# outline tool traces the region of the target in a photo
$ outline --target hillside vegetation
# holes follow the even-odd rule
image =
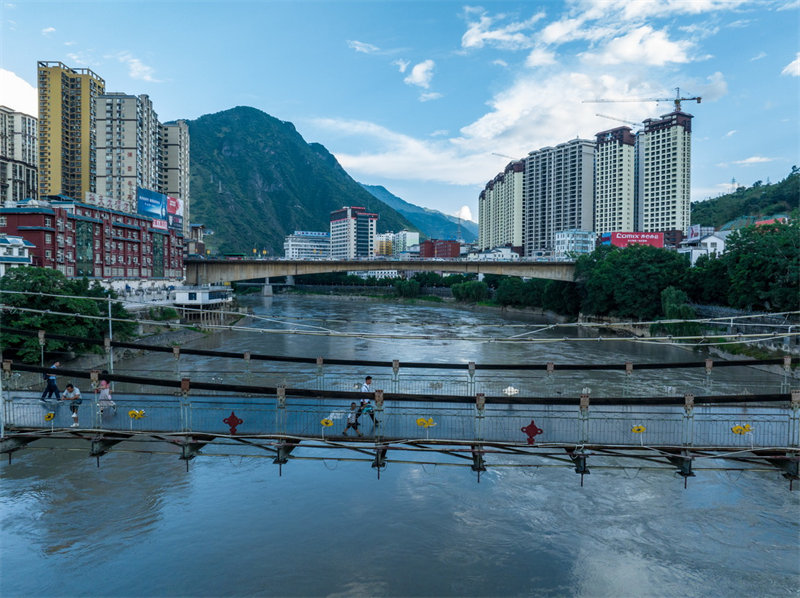
[[[760,181],[756,181],[751,187],[740,187],[734,192],[712,199],[692,203],[691,210],[691,223],[718,228],[726,223],[738,218],[752,216],[767,217],[778,213],[789,214],[800,207],[800,170],[795,166],[787,177],[778,183],[770,184],[764,184]]]

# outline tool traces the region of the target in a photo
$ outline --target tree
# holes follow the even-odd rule
[[[68,296],[95,297],[100,298],[111,296],[96,283],[90,286],[87,280],[70,280],[58,271],[34,267],[11,268],[0,280],[0,289],[7,291],[20,291],[20,293],[2,293],[4,308],[2,315],[2,323],[4,327],[28,330],[44,330],[51,333],[88,338],[102,338],[107,330],[107,310],[105,301],[96,301],[89,298],[74,298]],[[1,333],[0,339],[3,350],[13,349],[23,361],[39,363],[41,348],[36,334]],[[85,351],[94,347],[87,344],[48,339],[46,349],[50,351],[78,350]],[[115,337],[124,338],[132,333],[134,327],[133,323],[114,323]],[[116,301],[112,306],[112,318],[131,318],[130,314]],[[24,308],[38,311],[23,311],[14,308]],[[41,295],[28,294],[33,290]],[[94,316],[99,319],[83,317]]]
[[[478,302],[487,299],[489,295],[489,291],[488,287],[484,282],[474,281],[455,284],[451,288],[454,297],[457,301],[464,302]]]
[[[780,223],[742,228],[729,236],[725,255],[730,283],[728,298],[730,305],[737,308],[773,311],[796,311],[800,306],[800,225],[795,221],[786,224]]]
[[[653,319],[660,314],[660,294],[668,285],[681,286],[688,267],[686,260],[675,252],[646,245],[635,245],[624,248],[600,247],[591,254],[581,257],[576,264],[576,276],[581,304],[581,310],[585,313],[636,318],[643,320]]]
[[[495,299],[499,304],[504,306],[513,305],[521,306],[525,305],[525,283],[518,277],[510,276],[504,278],[500,281],[495,294]]]

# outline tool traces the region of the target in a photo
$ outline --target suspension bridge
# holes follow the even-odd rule
[[[41,374],[49,369],[5,360],[2,365],[2,434],[0,451],[9,456],[26,447],[66,448],[83,445],[97,462],[110,451],[169,452],[188,463],[197,456],[269,457],[280,469],[294,459],[355,459],[369,463],[379,476],[389,463],[442,463],[467,467],[479,476],[489,467],[558,465],[572,469],[582,479],[595,468],[647,467],[672,471],[686,481],[701,471],[779,471],[792,488],[800,473],[800,390],[791,389],[791,359],[637,364],[444,364],[359,361],[230,353],[146,345],[148,349],[176,355],[192,353],[222,359],[277,361],[314,365],[319,371],[303,387],[194,380],[186,376],[160,379],[118,374],[102,376],[124,390],[114,393],[115,406],[102,409],[96,393],[100,372],[60,369],[59,376],[89,381],[76,427],[64,401],[42,401],[37,393],[15,387],[14,378],[21,373]],[[701,370],[708,378],[715,367],[748,367],[782,365],[786,374],[780,387],[770,394],[699,394],[632,396],[629,390],[614,396],[592,396],[588,389],[547,395],[554,383],[545,381],[563,371],[609,371],[627,378],[650,369]],[[391,390],[366,393],[343,389],[320,371],[331,364],[392,371],[385,379]],[[428,385],[423,392],[403,392],[408,381],[415,391],[414,376],[400,377],[401,370],[436,369],[447,373],[462,369],[468,394],[444,394],[445,387]],[[358,430],[345,430],[348,412],[366,396],[372,400],[373,412],[360,414]],[[524,387],[523,373],[540,372],[538,393],[524,394],[513,383]],[[500,370],[507,387],[491,395]],[[475,374],[482,369],[493,373],[483,381]],[[619,389],[631,388],[623,380]]]

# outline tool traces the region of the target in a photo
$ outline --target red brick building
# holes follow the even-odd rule
[[[173,230],[154,228],[152,219],[142,215],[120,212],[78,202],[65,198],[51,196],[50,201],[20,202],[14,207],[0,208],[0,233],[22,237],[37,246],[32,251],[33,265],[58,270],[68,277],[111,278],[175,279],[183,277],[183,235]]]
[[[460,258],[461,245],[459,241],[430,239],[420,243],[420,258]]]

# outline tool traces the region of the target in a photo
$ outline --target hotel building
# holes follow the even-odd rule
[[[378,215],[373,213],[368,213],[364,207],[345,207],[331,212],[330,221],[331,258],[341,260],[348,260],[374,256],[376,228]]]

